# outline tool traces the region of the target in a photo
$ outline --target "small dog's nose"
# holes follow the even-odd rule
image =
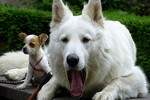
[[[28,51],[26,47],[23,47],[23,52],[26,54],[28,54]]]
[[[79,62],[79,57],[75,54],[71,54],[67,56],[67,64],[71,67],[75,67]]]

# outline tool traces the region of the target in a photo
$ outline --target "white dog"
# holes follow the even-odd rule
[[[93,100],[107,100],[124,99],[132,97],[143,97],[148,93],[147,85],[147,81],[145,75],[139,67],[135,65],[136,59],[136,48],[131,36],[129,32],[126,27],[117,21],[108,21],[103,18],[101,4],[100,0],[89,0],[88,4],[85,5],[81,16],[74,16],[67,6],[60,0],[53,0],[53,14],[52,21],[50,25],[51,29],[50,39],[50,43],[47,48],[48,50],[49,60],[51,61],[51,65],[53,76],[49,82],[43,86],[37,97],[40,100],[51,100],[55,95],[60,86],[64,87],[69,90],[72,96],[77,97],[92,97]],[[1,66],[2,61],[0,65]]]
[[[82,15],[78,16],[73,16],[72,12],[68,8],[67,6],[63,4],[62,0],[53,0],[53,14],[52,21],[50,27],[51,27],[50,42],[48,49],[52,66],[52,70],[54,77],[43,87],[38,96],[38,100],[51,100],[54,96],[57,89],[61,86],[66,88],[70,91],[71,95],[75,97],[88,96],[93,97],[92,100],[108,100],[123,99],[133,97],[143,97],[148,93],[147,86],[147,82],[144,74],[140,68],[135,65],[136,57],[136,48],[131,36],[129,32],[126,27],[117,21],[107,21],[103,19],[101,4],[100,0],[89,0],[88,4],[83,7]]]

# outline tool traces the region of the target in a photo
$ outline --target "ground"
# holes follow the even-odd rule
[[[16,86],[18,85],[8,84],[6,84],[0,83],[0,99],[3,100],[28,100],[29,96],[31,95],[35,88],[32,86],[30,85],[32,84],[28,85],[29,86],[25,89],[21,90],[16,90]],[[74,99],[70,97],[65,96],[67,95],[60,94],[53,99],[54,100],[86,100],[82,98],[83,99]],[[150,100],[150,94],[148,94],[146,98],[130,99],[131,100]],[[6,79],[2,76],[0,76],[0,80],[3,80]]]

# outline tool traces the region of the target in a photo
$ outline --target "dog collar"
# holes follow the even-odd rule
[[[30,64],[34,70],[39,71],[45,72],[41,69],[37,69],[36,67],[40,62],[43,58],[43,56],[34,64],[36,65],[32,65],[30,61]]]

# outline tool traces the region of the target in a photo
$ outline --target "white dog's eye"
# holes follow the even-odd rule
[[[87,37],[84,37],[82,40],[83,43],[87,43],[91,40]]]
[[[70,40],[66,37],[65,37],[60,40],[64,43],[66,43]]]

